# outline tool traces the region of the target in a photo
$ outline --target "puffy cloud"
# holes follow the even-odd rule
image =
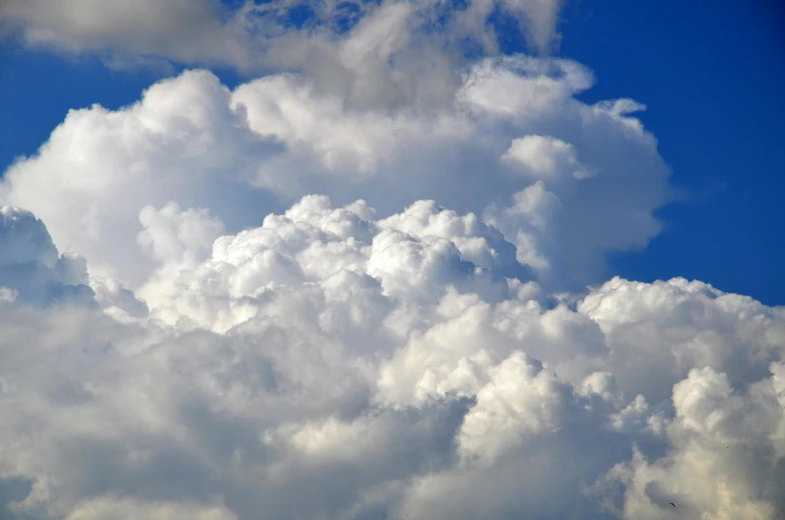
[[[35,309],[8,298],[0,305],[0,447],[0,486],[8,513],[31,518],[185,518],[226,519],[303,517],[314,518],[507,518],[528,515],[540,518],[653,518],[703,515],[707,518],[778,518],[783,512],[781,460],[785,453],[785,415],[782,358],[785,333],[785,310],[681,279],[645,285],[616,278],[588,292],[573,306],[548,296],[526,270],[514,271],[515,246],[477,218],[421,201],[381,220],[365,201],[335,206],[325,196],[307,196],[283,213],[266,215],[261,226],[218,237],[207,252],[203,243],[221,229],[207,213],[168,206],[143,212],[154,241],[183,245],[168,250],[139,297],[113,280],[90,280],[100,306],[74,304]],[[59,257],[41,222],[27,212],[5,209],[18,223],[3,236],[14,236],[16,260],[52,262]]]
[[[517,55],[466,61],[448,57],[469,38],[493,55],[496,41],[488,20],[500,5],[479,0],[456,10],[439,3],[320,4],[304,30],[280,29],[296,3],[245,4],[230,14],[206,2],[120,2],[98,11],[90,2],[70,0],[47,12],[36,2],[4,2],[0,17],[21,27],[28,40],[78,51],[106,49],[191,61],[265,65],[278,70],[229,90],[210,72],[196,69],[155,84],[134,104],[112,112],[99,106],[70,112],[35,156],[14,163],[0,185],[0,251],[0,516],[36,519],[140,518],[226,520],[297,518],[362,519],[653,518],[777,519],[785,516],[785,358],[785,310],[685,279],[639,283],[605,276],[606,253],[645,246],[660,230],[653,212],[670,199],[669,173],[651,136],[633,115],[645,107],[627,98],[587,105],[574,97],[593,83],[591,71],[571,61]],[[502,4],[542,50],[551,42],[560,1],[527,0]]]
[[[76,300],[88,303],[93,301],[94,295],[88,284],[85,258],[70,254],[59,255],[43,222],[28,211],[6,205],[0,207],[0,288],[2,288],[2,301],[47,305],[55,302]]]
[[[265,76],[229,91],[208,71],[191,71],[152,86],[137,104],[112,112],[98,106],[71,112],[35,156],[18,162],[8,170],[0,187],[0,200],[30,209],[46,221],[58,248],[85,256],[92,272],[117,279],[132,288],[139,288],[160,263],[173,255],[201,257],[222,223],[231,232],[256,223],[268,212],[283,209],[281,201],[296,200],[309,193],[323,193],[342,204],[364,198],[385,217],[416,200],[429,199],[460,212],[481,216],[468,226],[495,226],[485,240],[499,241],[498,233],[517,246],[517,259],[536,271],[547,288],[579,290],[585,282],[603,279],[605,253],[642,247],[661,230],[653,212],[669,200],[668,170],[657,153],[655,142],[627,112],[635,107],[620,108],[615,104],[584,105],[571,96],[591,84],[590,73],[574,62],[520,56],[481,61],[467,69],[459,89],[434,106],[407,105],[394,111],[350,108],[336,94],[319,90],[307,77],[289,74]],[[169,213],[196,211],[201,214],[177,217],[189,230],[163,232]],[[465,256],[471,246],[465,241],[455,244]]]
[[[523,167],[524,172],[535,177],[551,180],[561,175],[570,174],[578,178],[590,175],[580,164],[576,157],[575,149],[572,145],[551,137],[535,135],[530,135],[519,139],[515,139],[510,147],[501,158],[511,163],[515,167],[519,165]]]
[[[6,205],[0,209],[3,224],[2,231],[3,246],[0,261],[4,265],[34,263],[41,263],[50,268],[54,268],[58,258],[58,253],[44,224],[30,212]]]
[[[160,252],[163,243],[153,241],[156,226],[160,227],[166,214],[180,209],[166,210],[155,220],[153,211],[174,200],[185,208],[206,207],[238,225],[239,208],[245,210],[260,199],[241,179],[254,173],[252,166],[268,148],[243,130],[243,115],[229,109],[230,93],[209,71],[195,71],[154,85],[145,94],[141,102],[116,112],[110,112],[100,107],[71,111],[38,155],[5,172],[0,198],[15,201],[49,223],[48,227],[59,250],[78,252],[87,259],[92,272],[119,279],[133,287],[144,281],[157,262],[139,247],[138,239],[151,248],[155,242]],[[193,216],[187,240],[193,241],[198,233],[216,234],[211,230],[195,231],[204,219]]]
[[[602,492],[615,483],[623,483],[625,490],[621,507],[609,506],[625,518],[663,518],[665,514],[677,518],[696,515],[714,520],[736,518],[765,519],[779,518],[785,510],[781,483],[784,477],[782,461],[782,404],[781,363],[772,363],[771,376],[751,384],[748,391],[731,388],[726,373],[719,373],[709,367],[691,369],[687,377],[673,387],[673,402],[676,414],[665,433],[672,449],[663,457],[652,462],[636,450],[631,461],[614,466],[595,486],[595,491]]]
[[[210,217],[209,213],[206,209],[181,211],[176,202],[170,202],[159,210],[151,206],[144,207],[138,216],[143,229],[136,238],[145,253],[162,264],[178,264],[193,265],[208,256],[214,241],[223,233],[223,223]]]
[[[578,310],[599,324],[606,336],[617,384],[624,391],[644,394],[652,402],[658,402],[670,395],[673,384],[686,377],[692,367],[707,367],[726,373],[733,388],[745,388],[749,383],[767,376],[770,362],[779,360],[785,340],[785,329],[782,324],[783,308],[768,308],[748,297],[723,293],[704,283],[677,278],[669,281],[650,284],[636,283],[614,278],[584,298],[578,305]]]
[[[522,353],[515,353],[506,360],[489,370],[490,381],[477,393],[477,403],[465,417],[459,437],[459,453],[467,458],[477,457],[481,463],[492,464],[505,452],[538,434],[555,432],[563,421],[562,415],[565,401],[569,402],[571,392],[568,385],[561,384],[557,379],[526,359]]]

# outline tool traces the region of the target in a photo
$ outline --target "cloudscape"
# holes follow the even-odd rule
[[[32,155],[20,156],[0,176],[0,518],[32,520],[284,520],[654,519],[775,520],[785,518],[785,309],[681,275],[643,283],[615,273],[612,256],[642,251],[667,230],[657,212],[684,197],[655,137],[640,120],[646,105],[629,97],[593,100],[583,95],[601,81],[587,65],[561,55],[561,0],[335,2],[162,0],[7,0],[0,4],[0,28],[23,51],[52,53],[69,60],[93,59],[122,75],[149,69],[168,71],[122,107],[73,107]],[[521,42],[518,52],[504,50],[511,31]]]

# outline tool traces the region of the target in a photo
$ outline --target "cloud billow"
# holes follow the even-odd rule
[[[575,514],[585,518],[660,518],[667,502],[722,518],[731,515],[777,518],[782,497],[769,483],[782,478],[778,461],[783,449],[782,363],[785,311],[680,278],[648,285],[616,278],[588,292],[573,307],[548,296],[536,281],[491,276],[515,251],[475,218],[422,202],[380,221],[364,201],[334,208],[325,196],[307,196],[283,214],[267,216],[260,227],[219,237],[200,263],[182,256],[169,257],[139,291],[150,311],[135,315],[104,296],[100,308],[67,301],[41,309],[10,301],[1,304],[3,443],[15,449],[3,452],[4,478],[30,483],[30,491],[9,504],[10,511],[33,518],[194,518],[375,517],[504,518],[526,515],[558,518]]]
[[[574,97],[594,83],[589,69],[568,59],[494,54],[491,30],[470,13],[490,16],[489,5],[476,2],[453,12],[443,30],[431,34],[415,23],[439,5],[403,3],[359,7],[352,25],[327,36],[291,29],[269,38],[298,43],[283,54],[270,51],[261,65],[275,69],[229,89],[209,70],[193,69],[150,86],[137,103],[114,111],[97,106],[69,112],[36,155],[16,161],[0,181],[0,512],[6,516],[39,520],[160,519],[540,519],[781,518],[785,513],[783,463],[785,452],[785,309],[680,278],[646,284],[611,276],[604,260],[608,253],[643,248],[661,231],[654,212],[672,199],[669,171],[635,113],[645,107],[627,98],[587,105]],[[28,40],[80,52],[111,48],[198,63],[234,59],[232,44],[252,58],[260,34],[200,2],[155,3],[160,22],[143,39],[110,11],[91,18],[56,10],[43,14],[11,1],[0,12],[20,24]],[[559,2],[508,2],[536,46],[546,46],[554,34]],[[484,38],[483,57],[450,61],[449,43],[465,33]],[[223,45],[194,44],[174,29],[191,22]],[[126,5],[128,20],[149,15],[142,3]],[[103,16],[117,25],[113,33],[97,31]],[[426,56],[434,67],[418,69]]]

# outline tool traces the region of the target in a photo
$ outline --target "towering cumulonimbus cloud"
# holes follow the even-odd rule
[[[652,136],[632,114],[645,107],[627,98],[588,104],[575,98],[594,83],[590,70],[568,59],[499,55],[490,17],[506,8],[541,51],[553,41],[560,1],[468,2],[460,9],[436,2],[322,3],[300,30],[283,21],[297,2],[245,3],[233,12],[206,1],[118,2],[99,10],[89,0],[67,0],[52,9],[12,0],[0,5],[0,20],[21,31],[29,44],[200,64],[230,64],[246,71],[270,69],[230,90],[209,70],[193,69],[153,84],[135,104],[114,111],[97,106],[70,111],[34,156],[19,159],[0,182],[0,517],[46,520],[165,519],[235,520],[258,519],[643,519],[678,518],[775,520],[785,517],[785,309],[680,278],[646,284],[611,276],[604,261],[608,253],[643,248],[661,231],[654,212],[672,199],[669,173]],[[478,43],[484,55],[474,61],[457,52],[466,41]]]

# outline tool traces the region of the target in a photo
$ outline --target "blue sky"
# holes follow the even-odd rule
[[[667,228],[642,253],[618,254],[612,261],[613,272],[629,278],[647,281],[678,276],[706,281],[725,291],[750,295],[768,304],[785,304],[785,240],[785,146],[781,146],[785,135],[785,31],[781,31],[782,11],[773,1],[687,0],[678,4],[645,1],[573,0],[562,11],[560,55],[582,62],[596,72],[597,84],[579,97],[589,101],[628,96],[648,106],[639,117],[658,140],[660,153],[672,168],[674,184],[684,189],[687,201],[663,208],[659,213]],[[161,76],[156,70],[113,71],[93,57],[66,58],[47,52],[7,46],[0,48],[0,111],[4,123],[0,128],[0,168],[4,169],[16,156],[33,154],[69,109],[98,103],[113,109],[137,100],[142,90]],[[510,31],[501,35],[505,52],[525,49],[519,37]],[[229,71],[216,71],[231,86],[238,77]]]
[[[593,67],[599,82],[586,96],[599,98],[627,95],[647,105],[648,110],[639,117],[658,139],[660,153],[672,167],[675,183],[693,192],[693,202],[665,208],[660,214],[670,228],[651,243],[645,253],[618,259],[619,272],[634,279],[648,280],[678,275],[705,280],[724,290],[748,294],[771,304],[785,303],[785,202],[785,117],[785,38],[783,9],[772,2],[723,0],[670,3],[637,1],[619,2],[602,0],[582,2],[566,9],[562,53]]]

